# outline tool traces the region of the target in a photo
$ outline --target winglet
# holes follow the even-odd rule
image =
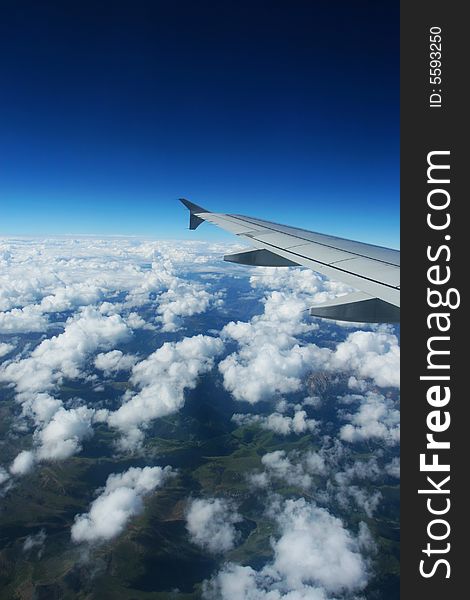
[[[180,200],[185,207],[189,209],[190,213],[190,220],[189,229],[194,230],[205,220],[197,215],[200,213],[208,213],[211,212],[195,204],[184,198],[180,198]]]

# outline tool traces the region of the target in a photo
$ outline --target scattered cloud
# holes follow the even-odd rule
[[[131,468],[120,474],[111,474],[108,478],[104,489],[92,503],[88,512],[75,517],[75,521],[71,529],[72,540],[77,543],[83,542],[96,543],[107,541],[122,533],[128,521],[134,516],[142,512],[144,506],[143,501],[144,497],[165,483],[173,473],[171,467],[162,467]]]
[[[0,485],[2,485],[9,480],[10,476],[6,469],[0,466]]]
[[[191,337],[186,337],[178,342],[167,342],[147,358],[133,366],[130,382],[141,390],[125,397],[120,408],[109,414],[108,421],[110,426],[118,428],[125,436],[128,446],[133,446],[141,440],[140,429],[154,419],[171,414],[181,409],[185,402],[184,394],[185,390],[194,388],[200,375],[210,370],[213,366],[215,357],[223,351],[223,344],[221,340],[210,336],[199,335]]]
[[[398,457],[394,457],[386,466],[385,464],[385,470],[388,475],[397,479],[400,479],[400,460]]]
[[[26,450],[19,453],[11,464],[10,469],[11,474],[16,475],[24,475],[28,473],[33,469],[35,461],[35,454],[31,451]]]
[[[43,553],[47,536],[45,529],[41,529],[37,534],[33,535],[27,536],[23,544],[23,551],[26,553],[36,550],[38,558],[42,558],[41,557]]]
[[[279,435],[301,434],[308,432],[314,432],[318,427],[318,421],[307,418],[307,413],[299,408],[294,413],[292,417],[276,412],[266,416],[262,415],[243,414],[237,413],[233,415],[232,420],[240,426],[243,425],[257,424],[264,429],[270,430]]]
[[[136,356],[128,354],[127,355],[119,350],[113,350],[106,353],[101,353],[96,356],[94,363],[97,369],[103,371],[106,376],[116,372],[130,370],[138,360]]]
[[[0,358],[1,358],[7,355],[14,350],[15,346],[15,344],[7,343],[0,342]]]
[[[353,376],[368,378],[381,387],[399,387],[399,347],[397,337],[386,327],[380,327],[375,331],[356,331],[351,333],[333,349],[302,341],[299,336],[311,333],[319,326],[307,317],[305,311],[313,304],[345,293],[347,288],[319,277],[309,270],[293,269],[260,270],[260,274],[252,276],[250,280],[253,287],[267,288],[263,301],[264,307],[263,314],[254,316],[249,322],[232,322],[225,326],[221,332],[222,338],[238,343],[238,350],[225,358],[218,366],[223,376],[225,388],[232,393],[235,399],[255,403],[261,400],[266,400],[301,390],[308,373],[320,370],[349,373]]]
[[[274,556],[273,560],[260,570],[231,563],[227,564],[205,587],[205,597],[212,600],[282,600],[332,600],[339,594],[352,594],[360,592],[367,584],[368,576],[368,564],[362,553],[364,542],[367,536],[360,532],[356,536],[346,529],[341,520],[331,515],[328,511],[302,499],[285,501],[275,512],[280,534],[272,543]]]
[[[186,526],[190,535],[191,541],[202,548],[207,550],[212,553],[222,553],[226,552],[234,547],[238,538],[238,533],[234,525],[242,520],[242,518],[231,503],[223,499],[213,498],[206,499],[195,499],[190,502],[186,517]]]
[[[294,486],[298,486],[304,489],[309,488],[312,484],[312,480],[309,474],[306,473],[301,463],[292,463],[284,450],[277,450],[273,452],[264,454],[261,460],[262,463],[265,467],[270,477],[274,477]]]
[[[67,410],[61,407],[55,413],[52,418],[45,427],[35,431],[35,440],[37,444],[37,456],[38,460],[58,460],[67,458],[77,453],[81,450],[81,441],[93,435],[92,425],[92,421],[95,410],[82,406],[77,408]]]
[[[343,418],[351,422],[342,427],[340,431],[340,436],[342,440],[352,443],[356,442],[360,442],[371,439],[382,440],[391,446],[399,444],[400,434],[400,414],[395,402],[391,399],[380,394],[372,392],[368,392],[365,396],[359,396],[360,404],[357,412],[344,414]]]
[[[384,330],[374,331],[357,331],[350,334],[344,342],[340,343],[332,354],[329,364],[331,369],[351,371],[363,378],[371,378],[378,387],[399,387],[400,365],[400,350],[397,337],[384,328]]]

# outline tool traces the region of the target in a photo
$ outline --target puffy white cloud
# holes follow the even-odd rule
[[[400,367],[400,350],[397,337],[387,331],[380,330],[375,332],[358,331],[350,334],[345,341],[339,344],[331,357],[330,368],[353,371],[361,377],[370,378],[380,387],[399,387]]]
[[[82,406],[77,408],[67,410],[61,407],[54,415],[45,427],[36,431],[35,436],[38,445],[37,456],[39,460],[51,459],[56,460],[68,458],[81,450],[81,441],[92,436],[92,420],[95,410]]]
[[[0,333],[4,334],[8,334],[32,332],[38,332],[46,330],[48,325],[48,320],[37,307],[28,305],[23,308],[14,308],[9,311],[4,312],[0,312]]]
[[[186,389],[192,389],[196,386],[198,377],[212,368],[215,358],[223,349],[223,344],[220,339],[209,336],[198,335],[191,337],[187,337],[178,342],[167,342],[147,358],[134,366],[130,380],[133,385],[141,388],[138,393],[125,397],[124,402],[119,409],[109,414],[108,423],[113,427],[119,428],[133,445],[133,440],[140,441],[141,437],[138,433],[138,429],[145,426],[153,419],[167,415],[177,411],[184,405],[184,393]]]
[[[243,400],[253,403],[300,390],[308,373],[317,370],[348,372],[363,378],[370,378],[378,387],[399,386],[399,347],[397,337],[390,332],[390,328],[382,327],[375,331],[358,331],[352,333],[334,349],[321,347],[316,344],[301,342],[299,336],[312,331],[319,326],[310,320],[305,319],[305,310],[313,304],[344,293],[344,286],[325,280],[306,270],[260,269],[260,273],[251,277],[252,286],[275,289],[265,293],[263,314],[254,316],[249,322],[231,322],[222,329],[222,337],[236,341],[240,349],[225,358],[218,366],[224,378],[224,386],[238,400]]]
[[[7,355],[8,354],[15,348],[15,345],[10,343],[6,343],[0,342],[0,358]]]
[[[94,363],[96,368],[103,371],[107,376],[113,372],[126,371],[131,369],[137,361],[137,357],[133,355],[125,355],[121,350],[115,350],[105,353],[101,353],[96,356]]]
[[[66,378],[74,379],[81,375],[81,369],[88,357],[100,348],[108,348],[123,340],[128,338],[131,332],[120,316],[112,315],[107,317],[102,315],[95,308],[87,307],[76,315],[68,319],[63,333],[44,340],[32,351],[29,357],[23,359],[6,362],[0,372],[0,381],[14,382],[18,394],[31,394],[53,390]],[[20,395],[20,401],[25,400]]]
[[[284,450],[276,450],[276,451],[263,455],[261,462],[266,468],[269,476],[278,478],[290,485],[297,486],[305,489],[310,487],[312,483],[312,479],[308,473],[306,473],[301,463],[292,463]]]
[[[385,465],[385,470],[388,475],[395,478],[400,479],[400,460],[398,457],[394,457],[389,463]]]
[[[192,271],[214,269],[212,263],[220,265],[220,257],[227,249],[226,245],[191,241],[170,242],[117,238],[98,239],[91,237],[79,238],[0,240],[0,333],[46,331],[49,324],[49,316],[56,312],[75,311],[82,307],[95,305],[122,292],[128,293],[128,304],[120,304],[119,309],[125,313],[133,306],[139,306],[145,303],[158,304],[155,295],[170,292],[168,296],[163,296],[160,318],[165,328],[175,328],[181,317],[197,313],[206,309],[209,303],[209,293],[198,283],[185,281],[178,275],[190,266]],[[129,327],[143,327],[142,319],[137,319],[134,312],[134,317],[129,316]],[[224,264],[225,271],[231,268]]]
[[[345,441],[353,443],[371,439],[381,439],[391,446],[398,444],[400,436],[400,414],[393,400],[377,393],[369,392],[364,396],[360,396],[361,402],[357,412],[344,415],[344,418],[351,422],[342,427],[340,433],[340,437]]]
[[[236,399],[255,403],[261,400],[269,399],[281,394],[295,392],[301,388],[304,376],[318,364],[328,357],[328,350],[319,348],[314,345],[301,345],[296,338],[298,334],[312,330],[317,326],[304,321],[302,311],[305,307],[305,301],[291,294],[274,291],[264,300],[264,314],[255,316],[250,322],[229,323],[222,331],[222,336],[236,341],[239,345],[239,350],[225,358],[218,366],[223,376],[225,388],[231,392]]]
[[[300,298],[304,299],[306,303],[310,305],[324,302],[335,298],[340,295],[350,292],[352,288],[340,282],[329,280],[323,276],[306,268],[257,268],[255,272],[250,278],[250,282],[253,288],[288,291],[294,293]]]
[[[171,281],[169,289],[161,294],[158,298],[158,306],[157,310],[162,326],[162,331],[176,331],[181,325],[181,318],[205,312],[209,306],[211,301],[211,295],[204,289],[201,286],[175,278]]]
[[[333,600],[339,594],[346,594],[350,597],[359,592],[365,587],[368,577],[368,568],[366,559],[361,554],[365,538],[362,531],[356,537],[345,528],[342,522],[324,509],[308,503],[303,499],[286,501],[276,517],[281,534],[273,543],[274,559],[259,571],[231,563],[225,566],[205,587],[205,596],[210,599],[228,600]]]
[[[238,533],[235,528],[235,524],[243,519],[234,508],[232,504],[225,500],[216,498],[209,498],[207,499],[195,499],[191,501],[186,515],[187,527],[192,542],[201,547],[213,553],[221,553],[226,552],[234,547],[238,538]]]
[[[19,453],[14,460],[10,467],[10,472],[14,475],[24,475],[28,473],[33,469],[35,462],[35,456],[33,452],[26,450]]]
[[[32,418],[36,426],[33,438],[38,447],[37,456],[32,453],[20,453],[10,469],[13,474],[23,474],[30,471],[35,460],[66,458],[81,449],[81,440],[91,434],[91,421],[94,410],[83,407],[65,411],[61,400],[52,396],[66,378],[74,379],[83,376],[82,369],[91,355],[98,349],[105,349],[113,346],[120,341],[127,339],[131,332],[119,315],[104,316],[94,308],[88,307],[68,319],[63,333],[44,340],[34,349],[28,357],[6,361],[0,369],[0,381],[13,383],[16,391],[16,399],[22,406],[23,416]]]
[[[370,492],[357,486],[350,486],[347,488],[342,488],[336,493],[336,498],[340,505],[345,509],[349,509],[350,505],[348,498],[349,497],[353,499],[359,509],[364,511],[368,518],[372,518],[374,513],[378,507],[382,498],[381,492],[377,490]]]
[[[71,531],[72,540],[77,543],[82,542],[96,543],[112,539],[122,532],[130,518],[143,511],[143,498],[157,488],[162,486],[173,473],[171,467],[162,467],[131,468],[120,474],[111,474],[108,478],[104,489],[98,497],[92,502],[89,512],[76,516]]]
[[[327,472],[327,464],[324,456],[322,453],[315,451],[311,451],[306,454],[305,459],[306,464],[308,472],[315,475],[325,475]]]
[[[295,411],[292,417],[287,416],[277,412],[272,413],[267,416],[261,415],[241,414],[237,413],[233,415],[232,420],[241,425],[258,424],[261,428],[273,431],[278,435],[301,434],[308,431],[313,432],[318,428],[318,422],[313,419],[308,419],[305,411],[300,409]]]

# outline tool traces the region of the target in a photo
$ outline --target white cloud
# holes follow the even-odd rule
[[[295,411],[292,417],[284,415],[278,412],[274,412],[267,416],[261,415],[241,414],[237,413],[232,416],[232,420],[239,425],[243,425],[258,424],[261,428],[273,431],[279,435],[302,434],[308,431],[313,432],[317,429],[319,424],[316,420],[307,418],[307,413],[300,409]]]
[[[306,473],[301,463],[292,463],[284,450],[277,450],[273,452],[264,454],[261,460],[262,464],[265,466],[270,477],[274,477],[294,486],[298,486],[305,489],[309,488],[312,484],[312,480],[309,474]]]
[[[131,369],[137,361],[137,357],[133,355],[125,355],[121,350],[115,350],[105,353],[101,353],[96,356],[94,363],[96,368],[103,371],[107,375],[116,372],[123,371],[127,371]]]
[[[338,491],[336,495],[336,498],[342,507],[349,510],[350,505],[348,501],[348,497],[351,497],[355,502],[358,508],[364,511],[368,518],[372,518],[374,513],[378,507],[382,498],[381,492],[377,490],[370,492],[357,486],[350,486],[347,488],[343,488]]]
[[[7,481],[9,480],[10,476],[6,469],[0,466],[0,485],[2,485]]]
[[[275,291],[265,298],[264,305],[264,314],[255,316],[250,322],[230,322],[222,331],[222,337],[235,340],[239,346],[238,352],[232,353],[219,364],[219,369],[223,375],[225,388],[230,391],[237,400],[243,400],[253,403],[275,397],[280,394],[295,392],[301,388],[304,376],[321,358],[323,351],[314,345],[301,345],[294,336],[314,329],[316,325],[304,321],[302,311],[305,307],[305,301],[289,294]]]
[[[389,463],[385,465],[385,470],[388,475],[395,478],[400,479],[400,460],[398,457],[394,457]]]
[[[400,350],[397,337],[387,331],[380,330],[375,332],[358,331],[350,334],[345,341],[338,345],[330,360],[330,368],[352,371],[364,378],[371,378],[379,387],[399,387],[400,367]]]
[[[109,540],[121,534],[130,518],[142,512],[143,508],[143,498],[157,488],[162,486],[173,473],[169,466],[163,468],[159,467],[129,468],[126,472],[119,474],[112,474],[108,477],[105,488],[97,498],[92,502],[89,512],[76,516],[71,531],[72,540],[77,543],[81,542],[96,543]]]
[[[81,376],[81,369],[90,355],[100,348],[108,348],[123,340],[128,338],[131,332],[121,317],[114,315],[106,317],[102,315],[95,308],[87,307],[74,316],[68,319],[63,333],[42,341],[31,353],[29,357],[23,359],[6,362],[0,372],[0,381],[14,382],[21,403],[34,394],[40,392],[46,392],[56,389],[62,382],[64,378],[74,379]]]
[[[38,447],[36,456],[31,456],[29,462],[24,458],[32,453],[19,455],[10,470],[15,474],[23,474],[31,469],[35,460],[66,458],[81,449],[81,440],[91,434],[91,420],[94,411],[85,407],[69,410],[64,409],[61,400],[51,395],[59,389],[65,378],[74,379],[84,376],[82,370],[90,356],[99,349],[106,349],[129,337],[131,332],[119,315],[103,316],[94,308],[88,307],[68,319],[63,333],[44,340],[34,349],[28,357],[6,361],[0,369],[0,381],[13,383],[16,391],[16,399],[22,406],[22,416],[32,418],[36,426],[33,438]]]
[[[214,269],[213,265],[223,265],[226,272],[230,267],[220,261],[221,255],[228,250],[226,245],[191,241],[151,241],[121,238],[109,238],[102,240],[91,237],[81,238],[59,238],[40,240],[0,240],[0,332],[17,333],[48,330],[50,316],[55,312],[74,311],[86,306],[95,306],[105,298],[109,299],[122,292],[127,293],[128,303],[118,307],[125,313],[128,309],[145,303],[158,304],[154,296],[151,300],[149,294],[163,294],[174,289],[176,295],[163,296],[161,315],[164,327],[175,328],[181,317],[203,311],[209,306],[210,295],[200,283],[186,282],[178,275],[190,266],[192,271]],[[135,314],[128,321],[130,327],[143,327],[142,320],[136,320]]]
[[[15,345],[10,343],[6,343],[0,342],[0,358],[7,355],[8,354],[15,348]]]
[[[360,531],[357,537],[345,528],[342,522],[324,509],[308,503],[303,499],[286,501],[276,516],[281,535],[273,542],[274,559],[259,571],[231,563],[225,566],[205,587],[205,598],[221,600],[333,600],[339,594],[346,594],[351,597],[365,587],[368,577],[368,565],[361,553],[365,537]]]
[[[35,461],[35,456],[33,452],[25,450],[19,453],[14,460],[10,467],[10,472],[14,475],[24,475],[28,473],[33,469]]]
[[[45,427],[36,431],[35,437],[38,446],[37,453],[38,460],[58,460],[67,458],[75,454],[81,450],[81,441],[92,436],[92,420],[95,410],[82,406],[77,408],[67,410],[61,407],[54,415]]]
[[[36,306],[27,306],[23,308],[14,308],[9,311],[4,312],[0,312],[0,333],[4,334],[8,334],[32,332],[38,332],[46,330],[48,325],[48,320],[40,311]]]
[[[344,418],[351,422],[342,427],[340,431],[340,436],[343,440],[351,443],[374,439],[384,440],[389,446],[398,445],[400,436],[400,414],[393,401],[389,398],[377,393],[369,392],[364,396],[360,396],[361,402],[357,412],[344,415]]]
[[[171,281],[169,289],[161,294],[158,298],[158,305],[157,312],[162,325],[162,331],[175,331],[180,328],[182,321],[182,317],[191,316],[205,312],[209,306],[211,301],[211,295],[199,285],[193,283],[189,283],[178,278],[175,278]]]
[[[44,548],[47,535],[45,530],[41,529],[37,534],[33,535],[27,536],[23,544],[23,552],[29,552],[34,549],[37,549],[39,558],[41,557]]]
[[[134,366],[130,380],[133,385],[141,389],[138,393],[128,395],[120,408],[109,414],[108,423],[113,427],[120,429],[132,444],[134,440],[140,441],[141,437],[138,432],[139,428],[144,427],[153,419],[168,415],[179,410],[185,403],[184,393],[186,389],[193,389],[196,385],[199,376],[212,368],[214,359],[223,349],[223,344],[220,339],[209,336],[198,335],[191,337],[187,337],[178,342],[167,342],[147,358]]]
[[[323,348],[313,343],[301,343],[299,335],[313,331],[318,325],[307,319],[304,311],[313,304],[344,293],[345,286],[325,280],[306,270],[261,270],[250,279],[253,287],[270,288],[275,290],[264,294],[264,314],[255,316],[248,322],[231,322],[222,329],[222,337],[235,341],[239,346],[238,351],[229,355],[220,363],[219,368],[223,376],[225,388],[232,393],[235,399],[254,403],[301,390],[308,373],[319,370],[351,373],[360,377],[372,379],[375,384],[382,387],[399,387],[399,347],[397,337],[386,327],[379,327],[377,331],[357,331],[352,333],[334,349]]]
[[[192,542],[201,547],[213,553],[221,553],[226,552],[234,547],[238,538],[238,534],[234,525],[238,522],[242,520],[242,518],[230,503],[225,500],[216,498],[211,498],[207,499],[196,499],[191,501],[186,515],[187,527]]]
[[[326,475],[327,471],[327,464],[324,456],[322,453],[315,451],[311,451],[306,454],[305,459],[306,464],[308,472],[315,475]]]

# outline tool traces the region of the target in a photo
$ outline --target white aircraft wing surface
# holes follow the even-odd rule
[[[212,223],[250,242],[254,249],[225,256],[224,260],[237,263],[258,266],[290,266],[303,265],[332,279],[342,281],[358,291],[310,308],[310,314],[314,316],[360,322],[399,322],[400,302],[400,252],[396,250],[318,233],[246,216],[211,212],[185,199],[180,200],[190,210],[190,229],[196,229],[204,220]]]

